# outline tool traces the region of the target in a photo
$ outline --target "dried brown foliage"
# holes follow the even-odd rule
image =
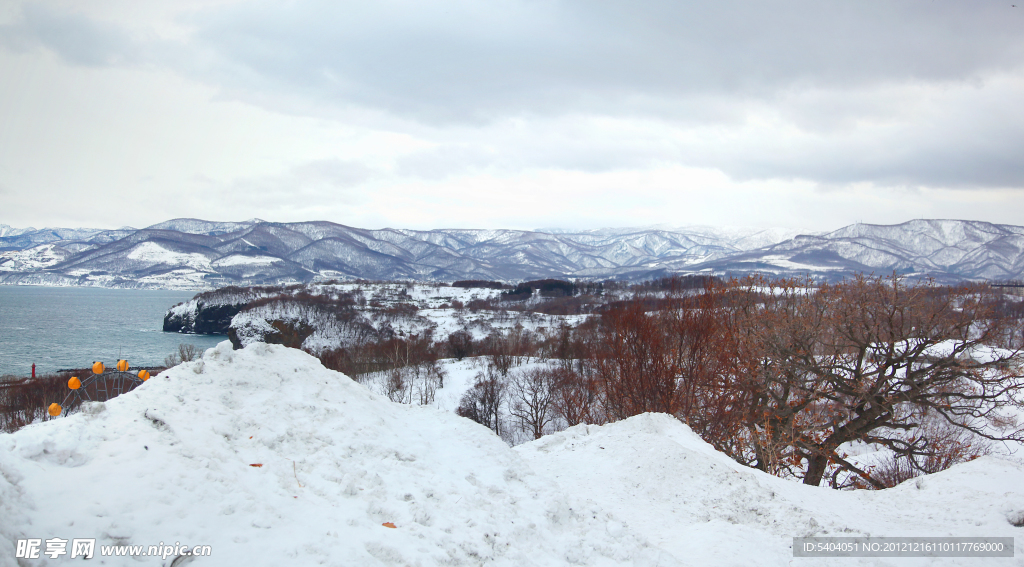
[[[604,422],[602,413],[598,408],[598,391],[596,381],[574,370],[570,367],[555,367],[547,370],[550,374],[550,386],[552,390],[551,410],[554,415],[564,421],[567,426],[571,427],[582,423],[599,424]]]
[[[733,455],[765,471],[800,476],[806,484],[819,485],[829,471],[842,471],[878,488],[886,484],[844,457],[838,448],[854,440],[883,446],[912,463],[943,461],[951,446],[923,433],[922,424],[926,415],[972,436],[988,439],[1024,439],[1022,430],[993,428],[1006,404],[1021,404],[1021,351],[991,349],[1005,333],[1006,320],[992,317],[990,297],[985,286],[966,285],[953,288],[923,285],[910,286],[898,278],[864,277],[834,285],[807,286],[805,282],[773,282],[750,280],[734,285],[726,322],[738,362],[730,378],[734,390],[745,393],[744,424],[750,446],[747,455]]]
[[[671,339],[662,329],[657,316],[646,312],[638,300],[605,312],[601,317],[602,321],[598,354],[595,366],[604,408],[611,419],[616,420],[646,412],[678,413],[682,399],[677,377],[678,373]]]

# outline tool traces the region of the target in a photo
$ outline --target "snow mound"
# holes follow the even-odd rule
[[[943,537],[1016,537],[1016,557],[1024,553],[1024,539],[1018,526],[1024,519],[1024,466],[989,456],[882,491],[840,491],[803,485],[739,465],[706,443],[678,420],[665,414],[645,414],[603,426],[580,425],[515,448],[537,474],[555,479],[566,494],[594,503],[677,558],[703,565],[851,565],[851,558],[793,558],[791,538],[806,536]],[[920,565],[936,559],[876,558],[869,558],[872,565]],[[991,565],[992,558],[944,558],[945,564]]]
[[[577,426],[512,449],[482,426],[435,408],[391,403],[298,350],[259,343],[234,352],[226,341],[197,360],[168,370],[132,392],[103,404],[87,404],[81,413],[0,435],[0,566],[51,564],[48,557],[15,563],[16,538],[96,538],[97,552],[105,545],[210,545],[212,558],[190,558],[193,565],[660,565],[851,565],[848,558],[793,558],[793,536],[1019,536],[1024,522],[1024,466],[1003,459],[984,458],[883,491],[845,492],[801,485],[737,465],[669,415],[646,414],[604,426]],[[867,558],[861,565],[930,565],[935,559]],[[938,564],[990,565],[991,558],[943,558]],[[99,556],[102,564],[135,565],[139,559]],[[1024,555],[1024,538],[1016,537],[1016,558]],[[141,560],[168,566],[174,558]]]
[[[169,369],[132,392],[102,404],[88,404],[81,413],[0,436],[0,565],[15,565],[13,538],[96,538],[97,557],[102,545],[155,545],[159,544],[212,545],[213,558],[193,558],[198,565],[676,565],[671,557],[622,526],[621,522],[594,505],[564,495],[553,481],[535,475],[522,459],[486,428],[442,410],[391,403],[298,350],[258,343],[235,352],[227,342],[207,351],[202,359]],[[107,564],[137,564],[137,559],[105,557]],[[30,566],[54,563],[44,555]]]

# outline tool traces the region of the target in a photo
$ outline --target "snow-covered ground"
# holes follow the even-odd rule
[[[171,250],[154,242],[142,242],[132,248],[126,256],[127,259],[148,263],[157,263],[171,266],[182,265],[200,271],[211,271],[210,259],[199,253],[184,253]]]
[[[1024,530],[1012,524],[1024,521],[1024,466],[994,457],[984,457],[937,474],[917,478],[890,489],[878,491],[838,491],[799,484],[744,467],[713,449],[679,421],[665,414],[646,414],[604,426],[580,425],[515,448],[537,474],[556,480],[567,494],[593,502],[676,557],[696,565],[1022,565]],[[1015,558],[793,558],[792,538],[805,536],[942,537],[1017,537]]]
[[[444,382],[443,387],[436,390],[433,401],[425,404],[419,404],[418,399],[412,402],[418,405],[425,405],[444,411],[455,412],[464,393],[471,388],[477,375],[485,371],[487,362],[484,357],[471,357],[460,361],[453,359],[446,359],[438,361],[439,366],[444,376]],[[387,375],[386,371],[359,376],[357,380],[374,393],[383,394]]]
[[[1014,558],[863,559],[795,559],[790,548],[794,536],[1021,536],[1024,517],[1024,466],[989,456],[885,491],[842,492],[800,485],[742,467],[715,451],[674,418],[648,414],[605,426],[579,426],[512,449],[486,428],[441,409],[390,402],[298,350],[258,343],[236,352],[225,342],[199,360],[171,368],[130,393],[68,417],[31,425],[15,433],[0,435],[0,565],[46,565],[71,559],[15,560],[15,539],[95,538],[98,565],[171,565],[174,558],[99,557],[103,545],[211,545],[211,557],[180,558],[174,565],[714,565],[1021,565],[1024,538],[1018,537]],[[466,359],[454,374],[464,383],[480,364]]]
[[[664,565],[679,565],[635,531],[607,529],[618,521],[591,504],[563,495],[554,481],[535,475],[507,445],[483,427],[443,410],[391,403],[339,374],[322,368],[314,358],[297,350],[259,343],[237,352],[224,342],[199,361],[183,364],[154,378],[135,391],[67,418],[33,425],[0,438],[0,535],[0,565],[14,565],[15,538],[97,538],[97,555],[102,545],[174,543],[212,545],[211,558],[195,558],[196,565]],[[106,558],[106,564],[136,564],[132,559]],[[170,564],[171,560],[148,559],[148,564]],[[28,565],[53,563],[45,557]]]
[[[10,250],[0,252],[0,271],[14,272],[40,270],[51,266],[63,260],[68,256],[68,252],[52,244],[45,244],[22,250]]]
[[[310,284],[292,289],[290,293],[300,292],[337,299],[341,294],[350,294],[361,300],[354,308],[363,315],[358,321],[367,324],[380,331],[385,325],[400,337],[432,333],[433,341],[445,341],[450,334],[460,330],[467,330],[476,341],[496,331],[505,331],[518,327],[525,331],[539,332],[565,325],[576,326],[588,315],[553,315],[531,312],[497,312],[489,310],[474,311],[454,304],[467,305],[474,300],[491,299],[499,296],[502,289],[462,288],[436,284],[373,283],[331,283],[327,284]],[[233,317],[231,325],[243,345],[263,341],[265,334],[273,330],[269,321],[279,320],[303,323],[316,330],[301,345],[305,349],[316,353],[348,344],[352,335],[350,321],[338,322],[336,318],[320,311],[320,306],[281,302],[275,302],[242,311]],[[169,313],[176,316],[195,319],[198,302],[194,299],[169,309]],[[398,306],[415,306],[412,314],[394,310]],[[539,303],[546,300],[536,293],[528,302]]]

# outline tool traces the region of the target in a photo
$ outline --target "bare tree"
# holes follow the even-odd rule
[[[405,368],[395,368],[388,372],[383,387],[383,392],[386,397],[393,402],[402,403],[406,403],[407,393],[410,389],[409,380],[405,377]]]
[[[178,349],[178,358],[183,362],[193,361],[198,356],[198,348],[193,344],[180,343]]]
[[[522,430],[533,435],[534,439],[538,439],[543,436],[545,427],[551,422],[554,416],[554,395],[553,390],[554,374],[552,370],[544,368],[534,368],[529,370],[510,373],[508,385],[509,405],[509,414],[518,420]]]
[[[167,356],[164,361],[164,366],[168,367],[172,367],[184,362],[194,361],[198,354],[198,349],[192,344],[180,343],[177,352]]]
[[[515,361],[513,346],[508,336],[496,331],[487,337],[486,341],[488,350],[487,356],[490,366],[497,370],[503,377],[507,376]]]
[[[425,361],[415,365],[414,382],[413,387],[415,391],[417,400],[420,405],[427,405],[433,403],[434,401],[437,388],[443,388],[446,375],[445,370],[435,361]]]
[[[831,467],[855,475],[876,488],[886,484],[849,460],[838,449],[847,442],[862,441],[886,447],[915,467],[947,452],[940,441],[923,433],[925,419],[938,419],[978,437],[993,440],[1024,440],[1024,431],[1008,421],[1004,406],[1021,404],[1021,351],[991,347],[1005,334],[1005,319],[992,317],[984,286],[943,287],[923,285],[911,286],[895,276],[890,278],[867,278],[809,289],[790,283],[766,286],[765,282],[749,282],[742,294],[749,302],[739,304],[729,325],[746,335],[743,370],[735,375],[733,386],[749,394],[745,420],[754,453],[754,465],[767,471],[777,467],[802,477],[805,484],[819,485]]]
[[[923,417],[921,426],[913,433],[928,440],[930,450],[924,455],[909,453],[892,453],[881,463],[873,467],[869,471],[876,484],[870,484],[855,475],[848,475],[848,479],[845,483],[838,480],[838,476],[847,471],[837,468],[832,475],[831,484],[838,487],[843,486],[878,488],[878,483],[886,487],[892,487],[916,476],[938,472],[960,462],[968,461],[991,452],[991,446],[987,440],[979,438],[967,429],[951,425],[945,420],[926,413]]]
[[[492,366],[488,366],[486,376],[482,373],[477,375],[474,385],[464,394],[456,411],[458,415],[471,419],[495,431],[498,435],[502,435],[502,409],[506,396],[506,379]]]

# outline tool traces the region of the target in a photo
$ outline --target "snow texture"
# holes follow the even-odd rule
[[[482,426],[444,411],[391,403],[297,350],[261,343],[233,352],[228,342],[206,352],[202,360],[182,364],[155,377],[131,393],[65,418],[36,424],[0,437],[0,558],[0,566],[14,565],[15,537],[98,538],[97,545],[180,543],[212,545],[213,555],[208,564],[261,565],[679,565],[635,532],[613,528],[622,523],[593,505],[565,496],[553,481],[535,475],[508,446]],[[108,564],[137,564],[134,559],[107,557]],[[60,563],[45,557],[26,565]]]
[[[937,474],[912,479],[892,489],[877,491],[839,491],[799,484],[744,467],[715,450],[679,421],[665,414],[646,414],[604,426],[580,425],[515,448],[536,473],[556,480],[566,493],[593,502],[676,557],[700,565],[852,565],[857,558],[793,558],[791,538],[804,536],[943,537],[1016,537],[1015,560],[986,558],[861,558],[865,565],[1018,565],[1024,546],[1020,528],[1012,523],[1024,513],[1024,466],[996,457],[984,457]]]
[[[652,565],[1020,565],[1024,541],[1017,537],[1015,558],[851,559],[793,558],[791,547],[794,536],[1019,536],[1024,518],[1024,466],[990,456],[883,491],[840,491],[804,486],[743,467],[720,454],[670,415],[646,414],[605,426],[577,426],[512,449],[486,428],[440,409],[391,403],[298,350],[258,343],[234,352],[226,341],[197,360],[168,370],[132,392],[68,417],[31,425],[15,433],[0,435],[0,567],[14,566],[16,538],[97,538],[97,545],[178,543],[212,546],[213,556],[193,560],[194,565]],[[141,561],[124,557],[104,557],[98,564],[135,565]],[[143,558],[143,564],[172,565],[168,559]],[[18,565],[62,563],[45,557]]]

